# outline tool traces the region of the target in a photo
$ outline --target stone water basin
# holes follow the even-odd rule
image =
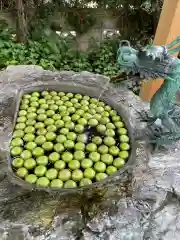
[[[129,154],[128,158],[126,160],[125,166],[120,168],[116,173],[110,176],[99,182],[93,180],[93,183],[89,185],[84,187],[80,184],[78,190],[86,189],[91,188],[102,186],[114,178],[122,176],[121,175],[128,166],[131,165],[135,155],[134,156],[135,151],[132,130],[127,115],[126,111],[120,103],[118,103],[108,96],[106,90],[101,91],[97,88],[80,86],[75,85],[73,88],[67,82],[66,84],[62,83],[55,85],[44,85],[36,87],[30,87],[20,91],[18,99],[16,103],[16,108],[14,120],[13,124],[14,128],[14,132],[16,127],[20,125],[24,124],[24,122],[21,124],[17,123],[16,120],[23,117],[18,115],[20,110],[22,110],[23,105],[20,105],[22,97],[25,95],[29,97],[31,93],[35,92],[37,96],[41,92],[46,93],[48,92],[57,93],[70,93],[75,95],[77,94],[81,94],[81,96],[92,97],[98,101],[102,100],[101,101],[115,109],[111,111],[116,110],[118,115],[121,117],[121,121],[125,124],[125,128],[127,129],[128,133],[130,149],[128,150]],[[27,177],[23,177],[17,176],[14,171],[15,169],[11,164],[18,159],[18,161],[20,157],[24,152],[20,155],[16,155],[13,159],[12,157],[12,153],[9,157],[9,171],[10,171],[15,183],[27,189],[32,189],[50,191],[67,192],[74,192],[75,189],[66,187],[63,189],[54,186],[50,188],[49,186],[44,187],[41,185],[37,185],[32,181],[30,182],[28,178],[31,177],[35,178],[34,171],[30,169]],[[86,125],[83,134],[87,135],[87,140],[86,144],[92,143],[92,136],[99,136],[95,126],[90,126]],[[54,163],[48,163],[48,168],[52,170]],[[119,146],[118,136],[117,131],[115,136],[116,142]],[[19,173],[19,170],[25,170],[22,164],[20,169],[16,169],[16,172]],[[25,146],[23,147],[25,152],[29,151]],[[11,152],[18,146],[13,146]],[[30,159],[25,159],[24,165]],[[66,151],[74,153],[67,149],[64,150]],[[100,134],[101,137],[104,137],[104,134]],[[40,177],[45,177],[45,174],[39,177],[42,180]],[[59,114],[59,109],[55,112]],[[22,139],[17,138],[23,142],[23,137]],[[45,153],[49,154],[54,151]],[[26,99],[22,101],[30,101]],[[41,145],[37,145],[37,147],[41,147]],[[24,140],[24,144],[27,142]],[[28,179],[26,182],[24,179]],[[12,143],[14,140],[12,138]],[[73,176],[73,171],[71,171]],[[64,187],[66,184],[64,182]],[[85,156],[88,158],[88,155]],[[49,110],[48,108],[46,112]],[[41,123],[43,122],[38,122]]]

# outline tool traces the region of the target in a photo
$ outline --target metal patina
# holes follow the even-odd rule
[[[172,55],[173,54],[180,51],[180,46],[176,45],[180,43],[180,37],[179,37],[170,44],[166,46],[157,46],[149,45],[138,50],[131,47],[130,42],[128,41],[121,41],[119,47],[117,54],[117,63],[119,67],[121,73],[128,73],[139,74],[140,78],[144,78],[146,82],[150,79],[163,78],[164,82],[157,92],[155,93],[150,102],[150,112],[140,113],[142,120],[147,122],[147,126],[146,131],[151,142],[157,145],[168,145],[180,140],[180,108],[176,105],[179,104],[176,100],[177,92],[180,92],[180,59]]]

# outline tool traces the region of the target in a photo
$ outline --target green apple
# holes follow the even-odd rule
[[[114,158],[113,165],[118,169],[122,168],[125,164],[125,160],[121,158],[116,158],[115,160]]]
[[[37,179],[36,184],[42,187],[48,187],[50,184],[49,178],[48,180],[46,177],[41,177]]]
[[[30,151],[31,151],[38,146],[37,145],[35,142],[27,142],[27,144],[25,146],[26,149]]]
[[[102,138],[98,136],[96,136],[92,138],[92,142],[97,145],[100,145],[102,142]]]
[[[127,135],[120,135],[119,139],[121,143],[128,143],[130,139],[129,138]],[[124,150],[126,150],[125,148]]]
[[[18,168],[17,172],[16,170],[16,175],[21,178],[25,178],[27,176],[28,172],[28,170],[26,168],[22,167],[20,168]]]
[[[47,119],[47,115],[43,113],[38,115],[37,116],[37,120],[40,121],[45,121],[43,120]]]
[[[101,125],[102,124],[106,124],[110,122],[110,119],[107,117],[102,117],[100,120]]]
[[[48,141],[52,141],[56,139],[56,134],[53,132],[47,132],[45,136],[45,137],[47,140]]]
[[[25,116],[21,116],[17,118],[17,122],[20,123],[25,123],[27,119],[26,118]]]
[[[98,162],[100,159],[100,154],[97,152],[92,152],[89,154],[89,158],[94,162]]]
[[[25,123],[17,123],[15,127],[15,129],[20,130],[21,130],[25,129],[26,125]]]
[[[38,157],[44,155],[44,149],[40,147],[37,147],[33,149],[32,154],[36,157]]]
[[[32,112],[27,114],[27,119],[36,119],[37,115],[35,112]]]
[[[35,174],[30,174],[25,177],[25,181],[31,184],[35,184],[38,178],[37,177]]]
[[[92,184],[92,181],[91,180],[87,178],[84,178],[80,180],[79,186],[81,187],[86,186]]]
[[[104,144],[108,146],[109,147],[110,147],[116,144],[116,142],[114,138],[109,136],[105,137],[103,141],[104,141]]]
[[[56,121],[61,119],[61,115],[60,114],[56,114],[51,117],[55,120],[53,121]]]
[[[25,142],[30,142],[34,141],[35,137],[35,135],[31,133],[26,133],[28,134],[25,134],[23,139],[24,139]]]
[[[64,161],[60,160],[56,161],[54,164],[54,168],[59,169],[57,170],[61,170],[65,168],[66,164]]]
[[[40,128],[42,129],[37,129],[37,135],[43,135],[44,136],[47,132],[48,131],[44,128]],[[51,125],[50,124],[50,126],[51,126]]]
[[[73,122],[69,121],[70,122],[65,122],[65,128],[69,129],[70,130],[74,129],[75,125]]]
[[[17,147],[13,147],[11,150],[11,155],[14,156],[20,156],[20,154],[21,154],[23,150],[22,147],[16,146]]]
[[[22,146],[23,144],[23,140],[20,138],[15,138],[11,140],[11,146],[15,147],[16,146]]]
[[[75,114],[74,113],[71,117],[72,121],[74,121],[74,122],[78,120],[80,117],[79,115]]]
[[[113,156],[109,154],[105,154],[101,155],[101,161],[108,165],[112,164],[113,160]]]
[[[56,152],[52,152],[49,156],[49,161],[53,163],[59,160],[60,158],[60,154]]]
[[[77,182],[78,181],[80,181],[83,177],[83,172],[79,169],[74,169],[76,170],[72,171],[72,176],[71,174],[72,180],[73,180]]]
[[[124,127],[124,123],[121,121],[116,121],[115,124],[116,127],[119,128],[123,128]]]
[[[44,99],[39,99],[39,104],[46,104],[46,100]]]
[[[93,168],[88,168],[86,169],[85,169],[84,173],[84,177],[92,180],[95,176],[96,174],[96,173]]]
[[[104,133],[106,130],[106,126],[105,125],[99,124],[96,128],[99,133]]]
[[[36,130],[37,129],[44,128],[45,126],[46,125],[42,122],[37,122],[35,125]]]
[[[37,111],[37,114],[42,114],[46,113],[45,109],[41,108],[40,107]]]
[[[84,126],[80,124],[76,124],[74,129],[76,133],[82,133],[84,130]]]
[[[15,130],[13,133],[13,137],[16,138],[22,138],[24,135],[25,134],[23,130]]]
[[[89,119],[88,124],[90,126],[97,126],[98,124],[98,120],[94,118],[90,118],[92,119]]]
[[[79,118],[77,122],[79,123],[77,124],[83,125],[83,126],[87,124],[87,120],[84,118]]]
[[[55,188],[62,188],[63,186],[63,181],[59,179],[53,179],[50,184],[50,187]]]
[[[100,172],[98,174],[97,172],[95,179],[96,177],[96,181],[101,181],[108,177],[108,175],[107,174],[103,172],[104,173]]]
[[[36,167],[34,171],[35,175],[39,177],[40,177],[44,176],[47,170],[47,169],[44,165],[40,165]]]
[[[48,125],[46,129],[47,129],[48,132],[56,132],[57,128],[55,125]]]
[[[32,155],[31,151],[27,150],[23,150],[20,155],[21,158],[25,160],[31,158],[32,156]]]
[[[115,135],[115,131],[112,129],[107,129],[105,132],[106,137],[107,136],[114,137]]]
[[[119,157],[123,159],[127,159],[129,156],[129,152],[127,151],[120,151],[119,153]]]
[[[65,148],[63,144],[59,143],[58,143],[54,145],[54,150],[59,153],[63,152]]]
[[[76,188],[77,186],[76,182],[72,180],[67,180],[64,184],[64,188]]]
[[[48,118],[44,121],[45,125],[53,125],[55,121],[51,118]]]
[[[103,173],[104,171],[105,173],[106,168],[106,164],[103,162],[99,161],[95,163],[94,166],[95,171]]]
[[[61,134],[56,137],[56,142],[60,143],[64,143],[67,139],[67,137],[65,135]]]
[[[35,107],[29,107],[27,110],[28,113],[36,112],[37,110],[37,108]]]
[[[26,159],[24,162],[24,167],[29,170],[33,169],[33,167],[34,169],[36,165],[36,161],[32,158],[28,158],[30,159]]]
[[[106,145],[102,145],[98,147],[98,151],[100,154],[104,154],[108,153],[108,149],[109,150],[107,146]]]
[[[85,158],[85,153],[82,151],[75,151],[74,154],[74,159],[77,160],[81,160]]]
[[[47,104],[50,105],[55,103],[55,101],[51,99],[49,99],[48,101],[47,99]]]
[[[54,146],[52,142],[48,142],[48,141],[44,143],[43,142],[42,148],[46,151],[51,151],[52,150]]]
[[[90,168],[92,167],[93,163],[94,162],[90,159],[83,159],[81,162],[81,166],[83,169]],[[78,162],[79,162],[79,161],[78,160]]]
[[[58,171],[56,169],[52,168],[50,169],[48,169],[45,175],[49,180],[51,180],[56,179],[58,175]]]
[[[65,181],[69,180],[71,177],[71,171],[67,169],[63,169],[59,171],[58,178],[64,182]]]
[[[46,102],[45,104],[41,104],[40,107],[42,109],[43,109],[47,110],[49,107],[49,106]]]
[[[87,105],[85,106],[89,105],[89,102],[86,100],[81,100],[80,103],[82,105]]]
[[[90,143],[86,145],[86,150],[89,152],[95,152],[97,149],[97,145],[93,143]]]
[[[45,165],[45,167],[48,163],[48,157],[46,156],[39,156],[41,157],[37,157],[36,160],[37,164],[40,165]]]
[[[118,134],[121,135],[127,135],[128,132],[126,128],[119,128],[118,130]]]
[[[125,143],[121,143],[120,145],[120,149],[123,151],[126,151],[130,149],[130,145],[129,144],[124,142]]]
[[[39,98],[40,97],[40,93],[36,91],[31,94],[32,97],[36,97]]]
[[[71,160],[70,162],[69,160],[68,167],[72,170],[79,169],[80,167],[80,162],[77,160]]]
[[[96,107],[96,112],[99,113],[103,113],[104,109],[103,107],[99,106]]]
[[[35,127],[31,126],[27,126],[24,130],[25,133],[34,133],[35,131]]]
[[[24,160],[21,158],[15,158],[14,160],[13,158],[12,165],[12,166],[16,168],[20,168],[23,167],[24,163]]]
[[[46,142],[46,138],[44,136],[40,135],[41,136],[37,136],[35,139],[35,143],[38,145],[41,145]]]
[[[109,149],[109,153],[113,156],[117,156],[119,154],[120,150],[117,146],[111,146]]]
[[[88,138],[86,134],[79,134],[77,138],[77,142],[79,142],[86,143],[88,139]]]
[[[55,104],[51,104],[50,106],[49,104],[49,109],[54,111],[54,113],[57,109],[58,111],[59,106]]]
[[[71,149],[74,148],[74,142],[71,140],[66,140],[64,143],[64,147],[67,149]]]
[[[110,122],[106,124],[106,128],[109,129],[115,129],[115,125],[112,123]]]
[[[72,132],[68,132],[67,135],[66,135],[68,140],[70,140],[75,141],[77,137],[76,133]]]
[[[29,119],[26,121],[26,125],[29,126],[34,126],[36,122],[36,120],[34,119]]]
[[[116,173],[117,172],[117,168],[114,166],[108,166],[106,170],[106,173],[110,176]]]
[[[54,124],[57,128],[61,128],[64,127],[64,121],[59,119],[60,120],[56,120]]]
[[[85,148],[85,144],[81,142],[77,142],[74,146],[74,149],[78,151],[79,149],[79,151],[83,151]]]

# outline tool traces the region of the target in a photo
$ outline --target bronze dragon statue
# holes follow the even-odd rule
[[[168,145],[176,141],[180,140],[180,108],[176,105],[180,104],[176,100],[178,91],[180,93],[180,59],[172,55],[180,50],[180,46],[176,45],[180,43],[180,37],[179,37],[170,44],[166,46],[159,46],[149,45],[141,49],[137,50],[130,46],[129,41],[121,41],[117,53],[117,63],[119,67],[121,73],[128,73],[139,74],[140,78],[140,81],[143,77],[147,82],[150,79],[163,78],[164,82],[157,92],[155,93],[150,102],[150,112],[139,113],[143,121],[147,121],[147,128],[145,132],[149,134],[149,138],[152,143],[159,145]]]

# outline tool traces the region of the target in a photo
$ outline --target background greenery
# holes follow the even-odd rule
[[[8,25],[1,24],[0,29],[0,69],[6,68],[8,65],[27,64],[34,64],[42,66],[44,69],[57,70],[67,70],[82,71],[84,70],[102,74],[112,77],[118,75],[118,69],[116,65],[116,55],[119,39],[107,39],[99,44],[95,38],[91,40],[90,46],[88,51],[82,52],[74,48],[74,42],[73,38],[69,37],[65,39],[56,34],[56,28],[52,22],[52,16],[59,11],[63,11],[63,8],[71,8],[76,9],[75,14],[66,14],[66,18],[68,22],[78,34],[86,34],[86,31],[95,24],[96,20],[95,16],[92,16],[88,8],[88,4],[93,1],[85,0],[75,0],[67,1],[53,0],[49,1],[41,0],[5,0],[1,0],[1,10],[10,12],[15,19],[16,23],[16,30],[14,33]],[[156,28],[163,0],[97,0],[96,7],[110,9],[115,17],[121,15],[119,25],[119,29],[121,33],[122,39],[129,39],[131,43],[137,46],[144,45],[153,38]],[[122,18],[126,25],[122,24]]]

